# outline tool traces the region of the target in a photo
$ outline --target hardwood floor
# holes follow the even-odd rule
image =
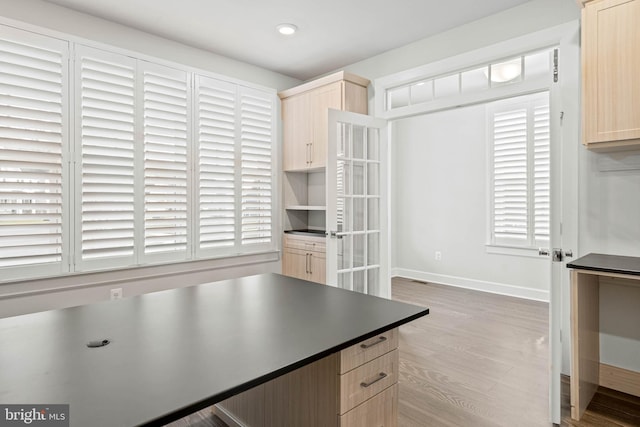
[[[548,384],[547,375],[548,353],[548,304],[440,285],[416,283],[406,279],[393,279],[393,299],[430,307],[430,315],[401,327],[400,342],[400,380],[399,425],[404,427],[421,426],[547,426]]]
[[[430,307],[430,314],[400,328],[399,427],[447,427],[548,426],[548,304],[434,284],[426,284],[395,277],[392,289],[392,299]],[[640,399],[610,390],[601,388],[581,422],[570,421],[568,385],[565,378],[563,386],[563,427],[640,426]],[[209,408],[171,424],[171,427],[224,427],[224,423],[212,415]]]

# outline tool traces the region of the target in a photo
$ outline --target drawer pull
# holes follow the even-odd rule
[[[361,387],[366,388],[367,388],[377,382],[387,377],[387,374],[383,372],[382,372],[380,373],[379,373],[378,377],[371,381],[367,383],[368,382],[361,382],[360,385]]]
[[[384,336],[380,336],[379,338],[378,336],[378,340],[370,344],[361,344],[360,347],[364,349],[367,349],[383,342],[387,340],[388,339]]]

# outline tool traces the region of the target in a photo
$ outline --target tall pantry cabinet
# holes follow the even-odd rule
[[[325,256],[326,204],[326,177],[328,129],[328,110],[333,109],[367,114],[368,108],[367,88],[369,81],[361,77],[344,72],[339,72],[279,93],[282,103],[283,135],[283,195],[284,203],[283,274],[325,284],[326,261]]]

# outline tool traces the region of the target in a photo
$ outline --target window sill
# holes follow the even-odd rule
[[[101,271],[70,273],[52,276],[0,282],[0,299],[30,296],[46,293],[64,291],[109,285],[124,284],[128,282],[217,270],[279,261],[280,255],[279,250],[273,249],[259,252],[188,261],[114,269],[106,269]]]
[[[537,248],[511,246],[501,245],[485,244],[486,253],[490,254],[505,255],[526,257],[537,258],[543,258],[538,254],[539,249]]]

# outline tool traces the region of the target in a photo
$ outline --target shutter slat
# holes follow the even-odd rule
[[[526,109],[516,108],[515,110],[493,113],[493,198],[494,216],[493,220],[494,234],[497,238],[527,239],[527,113]]]
[[[505,239],[510,242],[520,241],[522,245],[534,245],[537,240],[549,239],[549,173],[550,169],[549,124],[548,96],[544,100],[539,96],[534,100],[526,100],[519,104],[507,104],[493,113],[493,234],[498,239]],[[529,195],[530,188],[533,194]]]
[[[235,244],[236,221],[235,194],[235,169],[236,87],[212,79],[200,78],[198,86],[197,112],[198,120],[198,176],[199,188],[198,192],[199,220],[199,248],[203,249],[230,246]],[[224,224],[222,229],[212,229],[211,224]]]
[[[166,68],[156,67],[154,70],[145,70],[143,80],[144,152],[144,246],[145,254],[153,254],[171,252],[184,252],[186,257],[188,204],[187,145],[188,113],[187,105],[188,93],[187,74]]]
[[[78,125],[80,130],[81,172],[81,251],[80,256],[83,261],[109,257],[126,257],[125,265],[133,262],[134,232],[133,216],[135,199],[134,192],[134,136],[135,115],[134,111],[135,75],[135,62],[129,58],[106,54],[97,50],[84,48],[77,52],[76,63],[79,75],[78,88],[80,101]]]
[[[0,215],[0,267],[18,267],[37,264],[62,262],[62,221],[63,189],[62,178],[63,166],[62,159],[66,106],[62,103],[66,85],[66,43],[19,30],[11,29],[0,33],[0,124]]]
[[[241,94],[240,117],[241,153],[241,177],[242,191],[241,195],[242,217],[242,245],[272,242],[272,214],[273,202],[271,177],[273,173],[272,162],[272,103],[267,95],[246,91]]]

